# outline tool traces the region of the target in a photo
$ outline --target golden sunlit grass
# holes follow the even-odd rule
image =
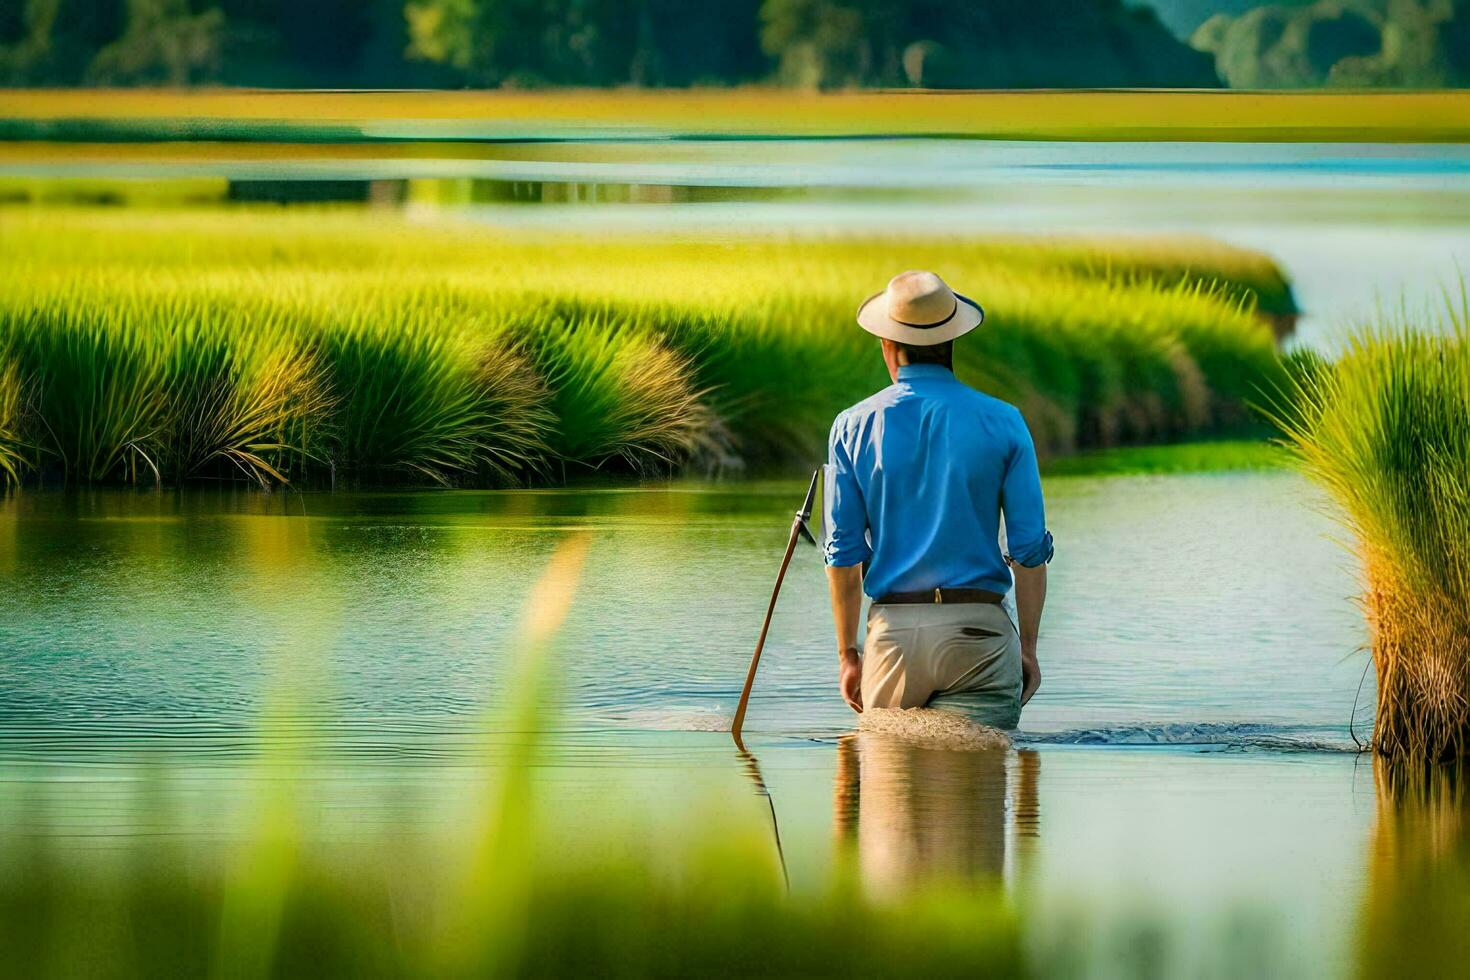
[[[1288,441],[1307,474],[1324,486],[1340,510],[1362,560],[1366,584],[1363,602],[1370,629],[1378,696],[1372,745],[1384,756],[1416,762],[1463,757],[1470,746],[1470,317],[1463,295],[1445,334],[1423,333],[1405,322],[1362,333],[1336,363],[1307,372],[1283,421]]]
[[[0,92],[0,118],[18,122],[82,119],[140,123],[165,120],[220,120],[245,130],[252,123],[289,123],[309,137],[312,127],[372,123],[363,135],[369,138],[402,134],[393,124],[423,122],[443,136],[624,132],[813,136],[874,134],[967,136],[1005,138],[1302,141],[1460,141],[1470,136],[1470,94],[1459,92],[1229,92],[1225,91],[989,92],[850,92],[822,94],[778,89],[744,88],[715,90],[483,92],[316,93],[239,90],[53,90]]]
[[[21,426],[22,394],[20,376],[14,364],[0,364],[0,486],[9,486],[20,482],[24,461],[21,444]]]
[[[183,479],[207,470],[273,481],[289,474],[470,484],[533,480],[581,469],[664,470],[686,464],[808,462],[818,456],[833,414],[886,383],[875,341],[852,324],[856,304],[904,268],[931,267],[988,307],[988,324],[959,345],[956,364],[963,378],[1022,407],[1044,452],[1219,432],[1246,422],[1245,402],[1280,372],[1272,328],[1259,310],[1292,311],[1291,291],[1275,265],[1258,254],[1199,239],[833,240],[803,237],[712,240],[531,232],[375,210],[246,208],[201,211],[20,207],[1,210],[0,260],[15,273],[0,285],[0,353],[30,390],[32,463],[81,479]],[[265,363],[291,366],[297,382],[266,386]]]

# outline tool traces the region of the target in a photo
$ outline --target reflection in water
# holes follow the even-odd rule
[[[1466,790],[1466,773],[1457,768],[1405,770],[1375,759],[1377,818],[1370,846],[1368,887],[1363,911],[1360,974],[1365,977],[1435,977],[1464,976],[1470,965],[1470,860],[1470,794]]]
[[[866,887],[875,894],[893,893],[930,880],[974,881],[1000,878],[1006,871],[1008,830],[1015,835],[1017,861],[1024,861],[1039,826],[1038,788],[1040,759],[1038,753],[991,748],[969,751],[934,748],[881,733],[865,732],[839,740],[834,807],[835,828],[839,849],[855,859]],[[1013,764],[1015,775],[1011,828],[1007,827],[1008,762]]]
[[[742,746],[737,750],[746,774],[753,784],[757,794],[765,800],[769,811],[775,848],[786,888],[790,890],[790,877],[781,840],[779,827],[773,798],[763,776],[757,757]],[[740,744],[737,736],[736,743]]]

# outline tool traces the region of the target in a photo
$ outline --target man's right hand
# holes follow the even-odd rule
[[[1039,687],[1041,682],[1041,674],[1035,646],[1027,647],[1023,645],[1021,660],[1023,679],[1023,685],[1020,699],[1020,703],[1024,707]]]
[[[1021,649],[1023,684],[1020,701],[1022,707],[1028,702],[1040,686],[1041,676],[1037,655],[1039,628],[1046,597],[1047,585],[1047,566],[1043,564],[1031,568],[1013,563],[1011,565],[1014,576],[1018,630]]]
[[[839,676],[839,687],[845,701],[857,714],[863,711],[861,688],[862,664],[860,654],[856,647],[850,647],[841,653]]]

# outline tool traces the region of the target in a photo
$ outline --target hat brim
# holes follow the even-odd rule
[[[856,321],[864,330],[879,337],[912,346],[931,346],[953,340],[969,332],[982,323],[985,315],[978,303],[960,294],[955,294],[957,302],[954,314],[947,320],[934,326],[924,327],[903,323],[892,318],[889,314],[886,291],[870,296],[859,308]]]

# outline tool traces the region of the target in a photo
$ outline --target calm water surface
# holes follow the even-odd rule
[[[1000,877],[1019,898],[1031,940],[1052,957],[1064,942],[1091,943],[1102,973],[1153,957],[1179,971],[1220,970],[1222,950],[1268,947],[1295,972],[1333,975],[1349,968],[1377,807],[1368,765],[1350,752],[1349,721],[1364,662],[1353,570],[1307,484],[1287,473],[1049,479],[1049,505],[1058,548],[1042,653],[1046,685],[1026,713],[1016,750],[956,754],[860,733],[836,695],[824,584],[815,550],[800,551],[783,595],[747,725],[753,758],[736,754],[726,728],[801,485],[784,483],[522,492],[330,494],[20,493],[0,507],[0,833],[43,834],[74,848],[108,850],[143,834],[228,843],[248,833],[253,803],[280,775],[260,763],[284,752],[309,767],[291,778],[323,835],[346,840],[405,826],[449,834],[521,734],[493,727],[528,583],[567,531],[590,530],[592,554],[556,659],[564,698],[536,782],[565,822],[604,830],[610,812],[642,814],[669,835],[690,833],[694,814],[712,802],[780,844],[794,890],[822,888],[840,848],[856,852],[865,883],[881,894],[929,874]],[[156,806],[161,771],[169,806]]]
[[[90,751],[90,735],[209,738],[221,753],[240,749],[274,683],[303,676],[313,687],[312,708],[342,733],[344,753],[358,728],[426,739],[425,753],[476,723],[487,701],[494,704],[528,584],[560,537],[573,528],[593,532],[590,565],[558,654],[568,727],[580,730],[723,730],[731,713],[801,486],[778,483],[607,490],[349,494],[23,493],[0,503],[0,661],[8,681],[0,696],[4,732],[25,732],[42,752]],[[1291,474],[1255,474],[1051,479],[1050,521],[1059,544],[1047,617],[1045,686],[1025,715],[1023,737],[1040,742],[1343,746],[1365,658],[1352,566],[1307,484]],[[800,551],[781,601],[747,725],[753,732],[831,739],[852,725],[833,689],[830,627],[818,554]]]

